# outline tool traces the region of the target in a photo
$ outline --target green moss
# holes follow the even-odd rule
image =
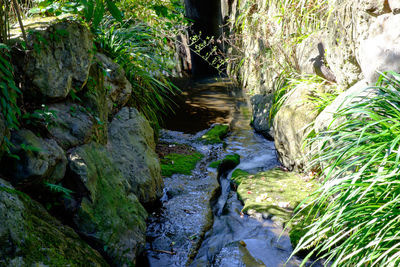
[[[235,169],[232,174],[231,179],[231,181],[235,183],[237,185],[241,185],[239,184],[243,181],[241,180],[245,178],[249,175],[249,173],[243,170],[239,169]]]
[[[215,144],[224,142],[221,140],[226,136],[229,131],[229,126],[227,125],[218,125],[220,124],[216,125],[201,137],[201,140],[205,141],[208,144]]]
[[[168,177],[169,177],[174,174],[179,173],[183,174],[190,175],[192,171],[195,167],[198,161],[202,159],[203,155],[202,154],[198,152],[194,152],[194,153],[189,155],[183,154],[172,153],[167,155],[162,159],[161,160],[161,165],[162,175]]]
[[[244,203],[243,212],[250,214],[257,213],[268,214],[274,221],[286,224],[292,217],[293,211],[297,205],[309,196],[317,187],[317,183],[313,181],[308,182],[302,179],[298,174],[284,171],[277,169],[266,171],[254,175],[246,174],[243,170],[238,170],[232,179],[235,183],[239,184],[237,191],[239,197]],[[298,220],[292,222],[289,226],[291,230],[290,235],[293,239],[293,243],[298,241],[304,234],[304,226],[307,225],[307,221],[302,224],[300,215]]]
[[[219,160],[217,161],[211,162],[208,166],[208,167],[213,168],[218,168],[219,164],[220,166],[221,160]]]

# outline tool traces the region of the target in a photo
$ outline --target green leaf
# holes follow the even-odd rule
[[[118,21],[122,23],[123,21],[122,14],[121,12],[112,0],[106,0],[106,2],[108,10],[114,18]]]

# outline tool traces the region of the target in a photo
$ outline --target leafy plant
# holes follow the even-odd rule
[[[61,193],[64,198],[70,199],[72,198],[72,194],[75,193],[71,190],[62,186],[63,185],[54,184],[46,182],[45,181],[45,186],[46,186],[52,191],[57,193]]]
[[[400,262],[400,241],[399,237],[400,217],[400,189],[399,185],[400,167],[400,74],[390,72],[381,76],[376,87],[365,89],[374,92],[365,97],[360,96],[336,113],[335,120],[345,120],[337,126],[319,134],[311,142],[317,145],[320,152],[312,165],[322,169],[322,173],[325,178],[322,187],[315,192],[310,203],[304,206],[311,208],[308,214],[314,220],[304,237],[302,237],[293,254],[303,249],[313,247],[304,262],[312,256],[325,259],[334,266],[398,266]]]

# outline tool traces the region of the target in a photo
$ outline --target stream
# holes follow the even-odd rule
[[[232,89],[232,84],[223,80],[206,79],[196,83],[189,90],[185,103],[201,109],[211,109],[210,114],[217,114],[211,122],[229,123],[231,128],[229,135],[224,140],[227,146],[217,145],[205,145],[197,140],[207,131],[207,129],[194,133],[184,129],[178,132],[180,124],[189,129],[191,125],[206,124],[190,118],[190,112],[176,115],[171,129],[161,131],[160,140],[165,142],[189,144],[205,155],[191,175],[183,175],[177,174],[164,179],[165,189],[161,208],[150,215],[148,222],[146,254],[139,266],[224,266],[228,267],[239,266],[299,266],[302,261],[294,256],[288,263],[287,261],[292,251],[292,247],[287,233],[283,232],[283,228],[261,214],[253,217],[240,213],[243,207],[235,191],[231,190],[230,177],[233,170],[218,174],[216,169],[209,168],[208,164],[229,154],[236,153],[241,156],[241,163],[236,167],[253,174],[279,166],[273,142],[267,140],[250,128],[251,113],[246,100],[239,89]],[[205,116],[209,121],[211,116]]]

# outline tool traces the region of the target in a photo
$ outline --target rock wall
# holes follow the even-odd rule
[[[147,212],[143,206],[150,206],[162,196],[163,186],[159,161],[155,151],[154,133],[149,123],[136,109],[126,106],[131,96],[132,88],[122,68],[105,55],[94,51],[93,37],[89,29],[78,21],[69,18],[61,20],[43,20],[28,28],[28,48],[23,50],[16,38],[12,53],[12,62],[23,93],[19,100],[21,108],[26,112],[20,128],[9,134],[0,116],[0,137],[9,136],[12,144],[11,154],[0,155],[0,220],[0,265],[11,266],[45,265],[58,266],[77,265],[106,266],[110,264],[116,266],[135,265],[136,257],[144,249]]]
[[[221,0],[223,17],[229,17],[230,21],[225,29],[231,47],[226,52],[232,57],[241,59],[231,61],[229,66],[230,74],[256,99],[272,99],[271,94],[281,87],[283,79],[292,73],[299,75],[317,75],[328,81],[340,91],[345,91],[362,80],[366,86],[373,86],[379,77],[379,72],[391,70],[400,72],[400,30],[399,1],[375,0],[352,1],[348,0],[334,0],[320,1],[321,5],[318,9],[329,15],[309,13],[316,16],[313,31],[306,31],[299,35],[299,27],[295,18],[301,15],[299,9],[286,6],[284,15],[279,5],[283,1],[235,1]],[[266,130],[273,132],[278,154],[283,166],[303,172],[307,159],[301,145],[305,137],[314,128],[310,126],[319,114],[311,114],[314,105],[303,98],[302,104],[292,104],[300,99],[289,96],[276,115],[271,129],[271,123],[264,119],[272,102],[265,103],[265,108],[259,106],[260,101],[253,101],[253,118],[255,129],[264,134]],[[302,91],[302,95],[313,95],[312,88],[294,88],[295,95]],[[309,21],[301,21],[302,31],[308,26]],[[322,116],[329,120],[328,116]],[[322,120],[320,116],[318,123]]]

